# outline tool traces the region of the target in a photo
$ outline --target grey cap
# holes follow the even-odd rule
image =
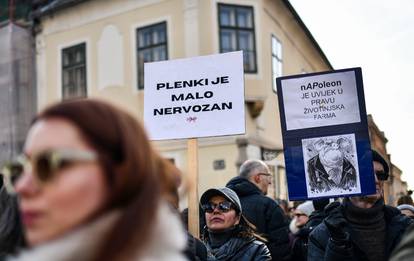
[[[232,189],[225,187],[223,188],[215,188],[209,189],[203,193],[200,200],[200,204],[203,205],[209,202],[209,201],[213,196],[217,196],[217,195],[225,197],[228,200],[236,206],[236,208],[237,212],[242,213],[242,209],[239,197],[237,195]]]

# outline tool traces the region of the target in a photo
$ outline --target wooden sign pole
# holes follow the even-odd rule
[[[188,224],[189,232],[195,237],[199,238],[199,212],[198,189],[198,142],[197,138],[188,139],[187,143],[188,151],[187,149],[188,157],[187,156],[188,166],[189,188],[188,199]]]

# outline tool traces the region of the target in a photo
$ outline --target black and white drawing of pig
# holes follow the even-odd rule
[[[349,191],[350,193],[357,185],[357,176],[355,168],[347,158],[347,157],[352,156],[352,150],[350,141],[346,138],[340,137],[335,138],[329,137],[322,137],[313,142],[313,148],[317,154],[307,161],[307,171],[308,173],[310,190],[315,193],[328,192],[334,188],[339,189],[345,192]]]

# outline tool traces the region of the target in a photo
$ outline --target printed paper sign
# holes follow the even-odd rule
[[[372,158],[368,131],[361,68],[352,68],[328,72],[295,75],[277,78],[277,86],[287,179],[288,183],[289,199],[294,200],[314,199],[324,197],[338,197],[356,195],[365,195],[375,193],[375,181],[372,164]]]
[[[291,130],[315,127],[354,123],[360,121],[360,116],[356,86],[355,73],[351,72],[344,72],[311,76],[312,77],[287,79],[282,81],[282,87],[285,113],[287,130]]]
[[[230,135],[245,134],[244,87],[243,56],[241,51],[228,53],[167,61],[149,63],[145,64],[144,122],[151,139],[158,140]]]
[[[304,164],[307,187],[308,197],[311,198],[323,196],[331,196],[343,194],[350,194],[361,193],[359,178],[359,174],[358,161],[354,134],[342,135],[302,139],[302,144]]]

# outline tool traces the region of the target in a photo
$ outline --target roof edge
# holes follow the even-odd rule
[[[88,0],[55,0],[45,5],[41,5],[36,9],[34,10],[32,14],[33,18],[40,18],[44,16],[48,15],[52,13],[81,3],[86,1]]]
[[[282,0],[282,1],[288,9],[293,15],[302,29],[303,29],[305,33],[311,41],[314,46],[320,54],[325,62],[330,68],[331,70],[335,70],[334,69],[332,65],[315,39],[299,15],[289,1],[290,0]]]

